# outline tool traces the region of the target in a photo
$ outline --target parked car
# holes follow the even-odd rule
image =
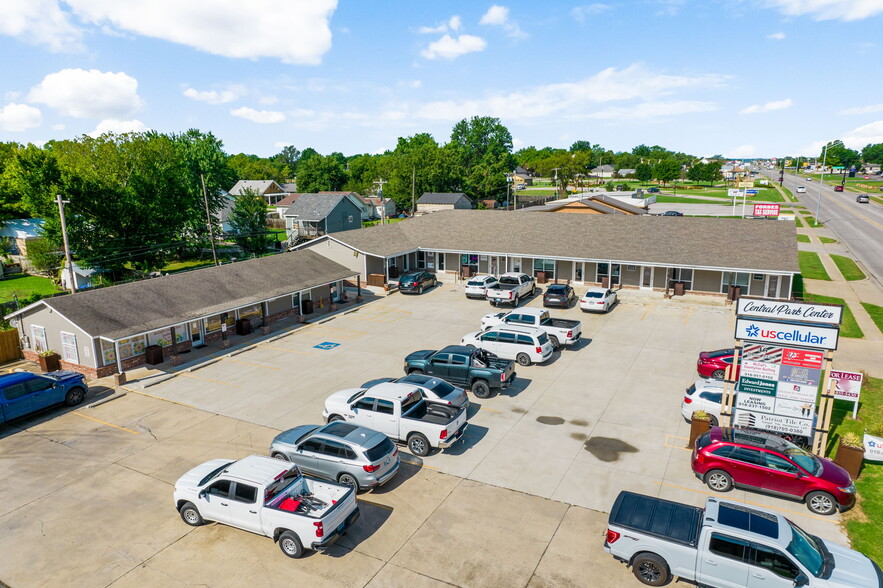
[[[818,457],[771,433],[733,428],[713,427],[697,439],[692,454],[692,467],[695,474],[712,490],[723,492],[738,487],[786,497],[792,497],[806,503],[809,510],[820,515],[828,515],[851,508],[855,501],[855,487],[847,471],[828,459]]]
[[[574,289],[568,284],[552,284],[546,288],[543,298],[543,307],[558,307],[569,308],[572,302],[577,298]]]
[[[0,424],[25,416],[56,404],[64,403],[68,406],[78,406],[85,398],[88,389],[83,374],[71,371],[58,371],[50,373],[40,374],[28,372],[16,372],[0,376]]]
[[[806,188],[803,186],[798,186],[796,190],[797,193],[806,193]]]
[[[457,407],[468,407],[468,396],[464,389],[453,385],[441,378],[414,373],[398,378],[380,378],[362,384],[361,388],[369,388],[377,384],[388,382],[395,382],[415,385],[419,388],[425,399],[446,404]]]
[[[293,558],[302,557],[305,548],[317,551],[327,550],[360,516],[354,488],[344,485],[305,478],[295,464],[282,462],[270,457],[253,455],[240,460],[215,459],[201,464],[179,478],[175,484],[174,497],[175,505],[184,523],[197,527],[208,521],[214,521],[273,538],[284,554]]]
[[[661,214],[661,216],[675,216],[680,217],[684,216],[683,213],[676,211],[672,210],[668,210]]]
[[[467,386],[476,397],[482,399],[490,397],[493,392],[507,388],[515,381],[514,362],[496,357],[480,349],[454,345],[438,350],[423,350],[409,354],[405,359],[404,370],[406,374],[437,376],[453,384],[461,384]]]
[[[399,279],[399,291],[403,293],[413,293],[422,294],[424,290],[438,285],[435,275],[431,273],[422,271],[415,271],[402,274]]]
[[[697,362],[697,371],[702,378],[725,379],[727,368],[733,364],[734,358],[734,349],[729,348],[705,352],[700,352]],[[736,365],[735,373],[730,376],[734,380],[738,379],[739,367]]]
[[[334,481],[360,490],[379,486],[392,479],[399,467],[398,449],[387,436],[371,429],[343,422],[334,422],[323,426],[315,425],[302,425],[276,435],[270,446],[269,450],[271,457],[296,463],[303,473]]]
[[[837,192],[843,192],[844,190],[844,186],[842,185],[835,185],[834,187],[834,191]]]
[[[651,187],[646,190],[649,193],[659,193],[660,191],[661,190],[657,187]]]
[[[495,306],[501,303],[511,303],[513,307],[517,307],[521,299],[528,296],[532,296],[535,292],[535,279],[523,273],[506,273],[501,276],[496,286],[487,289],[486,297],[491,304]]]
[[[703,410],[707,413],[712,426],[718,426],[720,415],[720,408],[724,384],[723,380],[712,380],[699,379],[685,390],[681,406],[681,413],[685,420],[690,421],[694,412]]]
[[[611,509],[603,549],[617,560],[631,567],[636,579],[648,586],[665,586],[677,575],[679,581],[702,586],[741,587],[877,588],[881,586],[880,567],[860,553],[808,533],[778,512],[709,497],[701,508],[622,490]]]
[[[528,366],[534,363],[543,363],[553,356],[554,349],[548,336],[545,332],[537,328],[505,325],[492,327],[487,330],[465,334],[461,340],[461,345],[476,347],[502,358],[516,360],[520,366]]]
[[[807,182],[812,182],[813,180],[813,178],[809,177],[807,177],[805,178]]]
[[[451,446],[461,438],[467,426],[467,410],[425,400],[418,388],[410,384],[382,383],[369,388],[346,389],[337,392],[326,398],[323,416],[327,422],[346,421],[376,430],[395,440],[405,443],[413,454],[422,457],[427,455],[435,448],[445,449]]]
[[[607,312],[617,303],[617,294],[609,288],[597,287],[589,287],[585,295],[581,298],[579,303],[580,309],[584,312],[596,311]]]
[[[866,194],[862,194],[857,196],[856,201],[859,203],[869,203],[869,196]]]
[[[522,308],[506,312],[500,312],[488,314],[481,318],[480,327],[483,330],[499,325],[525,326],[537,328],[546,332],[554,349],[558,349],[561,345],[573,345],[581,338],[581,322],[576,320],[552,318],[547,310],[531,308]]]
[[[477,298],[484,299],[486,298],[487,290],[496,286],[498,282],[497,278],[491,275],[480,274],[469,279],[464,289],[465,295],[468,298]]]

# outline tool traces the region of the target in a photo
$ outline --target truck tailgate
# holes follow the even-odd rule
[[[343,533],[348,525],[353,523],[358,517],[358,509],[355,491],[349,491],[329,510],[321,520],[324,530],[324,537],[315,539],[316,543],[321,543],[320,550],[328,547],[336,541],[339,536]],[[351,519],[353,514],[357,515]]]

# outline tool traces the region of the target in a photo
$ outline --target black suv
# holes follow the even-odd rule
[[[422,294],[424,289],[436,286],[438,283],[435,275],[428,272],[420,271],[404,273],[399,279],[399,290],[403,293],[413,293]]]

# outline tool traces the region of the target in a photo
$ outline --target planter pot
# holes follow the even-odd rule
[[[40,367],[43,372],[49,372],[58,371],[61,369],[60,364],[60,355],[56,354],[50,354],[52,355],[38,356],[38,362]]]
[[[864,448],[860,448],[844,445],[841,440],[838,446],[834,462],[844,468],[850,475],[853,480],[858,478],[863,461],[865,452]]]
[[[121,386],[126,384],[127,378],[125,372],[119,373],[114,374],[114,382],[117,387]]]
[[[695,417],[691,419],[691,426],[688,444],[687,447],[692,449],[694,446],[697,438],[710,429],[710,419],[699,419]]]

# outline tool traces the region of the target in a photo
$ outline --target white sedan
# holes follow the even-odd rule
[[[617,294],[609,288],[597,287],[590,287],[584,296],[579,300],[579,306],[583,312],[595,311],[608,312],[612,306],[616,304],[617,298]]]
[[[797,193],[806,193],[806,188],[803,186],[798,186],[796,190]]]
[[[498,282],[497,278],[491,275],[476,275],[469,279],[466,284],[464,291],[467,298],[477,298],[486,299],[486,294],[488,289],[497,286]]]

